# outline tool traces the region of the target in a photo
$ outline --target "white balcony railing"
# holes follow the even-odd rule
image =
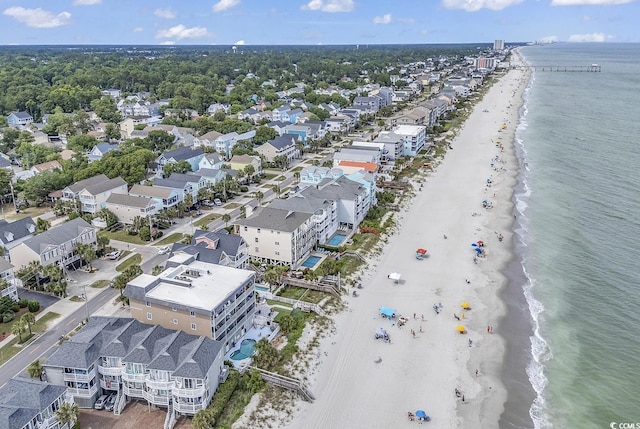
[[[174,382],[171,380],[166,381],[154,380],[148,377],[146,377],[144,381],[147,387],[151,389],[164,390],[171,390]]]
[[[63,381],[80,382],[88,382],[96,377],[95,369],[93,369],[87,373],[63,373]]]
[[[124,372],[123,371],[122,376],[123,381],[136,382],[141,383],[145,382],[145,380],[147,376],[146,374],[135,374]]]
[[[75,396],[84,397],[89,397],[93,395],[97,392],[98,388],[98,385],[95,385],[90,388],[86,389],[82,389],[69,387],[67,389],[68,394]]]
[[[114,376],[119,376],[123,373],[123,369],[121,366],[115,367],[107,367],[98,365],[98,372],[103,375]]]
[[[123,393],[128,396],[131,397],[140,398],[144,398],[144,390],[141,388],[135,388],[129,387],[125,384],[123,387]]]
[[[204,386],[193,388],[188,389],[182,388],[176,388],[175,385],[172,389],[173,396],[177,398],[182,397],[189,398],[200,397],[205,394],[205,388]]]
[[[198,404],[184,403],[174,402],[173,405],[175,411],[177,412],[191,415],[196,413],[200,410],[205,408],[203,403]]]
[[[154,395],[152,391],[143,391],[143,398],[149,402],[155,405],[161,405],[168,406],[169,402],[169,396],[167,395],[163,395],[155,394]]]
[[[119,382],[116,380],[108,380],[100,379],[99,383],[100,385],[103,389],[116,390],[118,389]]]

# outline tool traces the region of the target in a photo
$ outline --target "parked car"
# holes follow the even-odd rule
[[[215,198],[213,202],[215,206],[220,206],[222,205],[222,201],[218,198]]]
[[[108,396],[106,395],[101,395],[96,401],[94,405],[94,408],[98,410],[102,410],[105,406]]]
[[[108,398],[105,403],[104,409],[107,411],[113,411],[116,399],[116,394],[111,394]]]
[[[161,254],[165,254],[170,252],[171,248],[170,246],[163,246],[158,249],[158,253]]]
[[[215,205],[212,201],[208,200],[203,200],[202,203],[204,206],[211,207],[215,206]]]
[[[106,254],[105,256],[109,259],[113,260],[117,260],[120,256],[122,252],[118,250],[119,251],[114,251]]]

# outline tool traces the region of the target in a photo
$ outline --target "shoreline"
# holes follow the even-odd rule
[[[415,184],[415,194],[395,216],[396,226],[380,254],[372,258],[362,272],[364,289],[358,298],[346,297],[348,308],[334,318],[336,334],[322,338],[307,384],[317,398],[313,405],[297,401],[293,417],[282,417],[280,427],[298,428],[408,426],[407,410],[426,409],[432,427],[445,428],[466,426],[497,427],[507,399],[507,390],[502,381],[506,339],[501,331],[507,310],[500,293],[507,287],[506,269],[515,256],[513,242],[513,196],[518,168],[514,147],[515,133],[523,100],[522,92],[528,83],[528,74],[520,70],[510,70],[496,82],[476,105],[451,144],[452,148],[432,173]],[[400,329],[394,322],[380,317],[377,310],[380,306],[392,307],[411,320]],[[485,240],[487,257],[474,264],[472,242]],[[388,344],[372,339],[375,327],[385,327],[393,342]],[[430,257],[418,262],[414,256],[416,247],[427,247]],[[396,285],[387,278],[389,272],[401,272],[404,281]],[[463,324],[469,333],[462,336],[455,331],[458,324]],[[482,199],[492,200],[494,208],[482,209]],[[461,301],[470,301],[472,309],[465,312],[460,306]],[[436,314],[432,308],[438,302],[443,303],[442,314]],[[465,399],[455,396],[454,388],[462,391]],[[487,333],[487,326],[494,326],[495,334]],[[501,243],[498,234],[505,236]]]

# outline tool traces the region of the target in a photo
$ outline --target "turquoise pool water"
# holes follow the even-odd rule
[[[255,288],[256,291],[267,292],[269,292],[269,289],[267,287],[261,286],[256,285]]]
[[[303,267],[312,268],[321,260],[321,257],[317,256],[310,256],[301,264]]]
[[[336,233],[328,242],[327,244],[331,246],[338,246],[343,242],[346,237],[346,234]]]
[[[252,356],[255,352],[255,345],[256,341],[252,339],[244,339],[241,343],[239,350],[234,351],[230,356],[230,359],[235,360],[243,360],[248,358]]]

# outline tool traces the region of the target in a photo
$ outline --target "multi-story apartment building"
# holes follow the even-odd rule
[[[16,377],[8,381],[4,386],[0,387],[0,427],[4,429],[71,429],[67,423],[60,423],[55,414],[62,404],[67,403],[73,404],[73,397],[66,395],[66,387],[53,385],[49,383],[20,377]]]
[[[18,302],[18,296],[17,287],[22,286],[22,282],[18,279],[15,278],[14,272],[14,268],[12,264],[3,258],[0,258],[0,278],[4,283],[0,285],[1,288],[0,293],[0,297],[8,296],[14,301]]]
[[[132,317],[143,323],[159,325],[169,329],[179,329],[194,335],[207,336],[223,343],[226,352],[243,336],[252,325],[256,304],[254,289],[255,273],[252,271],[224,266],[196,260],[196,256],[185,253],[173,255],[168,262],[168,268],[158,275],[143,274],[130,281],[126,286],[124,294],[129,298]]]
[[[249,254],[252,259],[269,264],[276,264],[297,268],[310,253],[316,243],[316,224],[313,219],[313,214],[292,211],[285,209],[265,207],[256,209],[252,215],[245,219],[238,220],[235,225],[235,233],[243,237],[249,247]]]
[[[96,246],[97,242],[96,228],[91,225],[81,218],[76,218],[30,238],[10,249],[10,256],[13,266],[20,268],[27,265],[32,261],[37,261],[43,266],[56,263],[64,268],[82,261],[80,256],[75,249],[77,243],[90,244]]]
[[[91,317],[86,326],[69,340],[62,343],[44,363],[48,382],[66,387],[67,391],[82,408],[92,407],[98,395],[104,392],[117,394],[114,413],[119,415],[129,399],[142,399],[154,406],[167,408],[170,415],[180,414],[192,415],[208,406],[217,388],[223,367],[223,353],[221,343],[208,338],[143,323],[130,318]]]
[[[422,150],[425,145],[426,139],[426,126],[410,125],[401,125],[392,130],[397,135],[405,137],[405,143],[403,155],[408,156],[415,156]]]

